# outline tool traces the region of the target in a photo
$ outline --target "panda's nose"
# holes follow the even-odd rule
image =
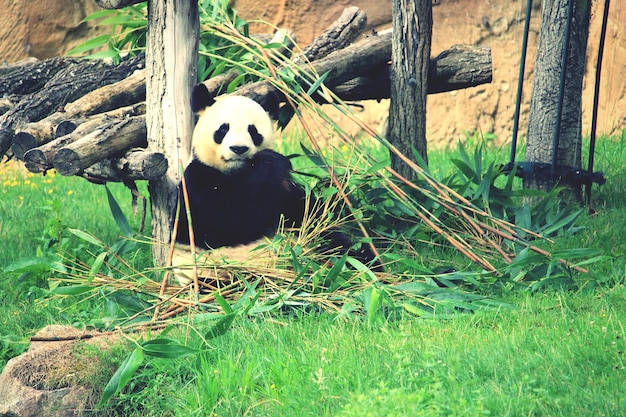
[[[247,152],[248,152],[249,148],[248,146],[231,146],[230,148],[232,152],[233,152],[238,155],[241,155]]]

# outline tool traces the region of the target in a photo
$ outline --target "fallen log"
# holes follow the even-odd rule
[[[0,93],[4,96],[10,96],[12,95],[21,96],[34,93],[41,89],[58,73],[71,66],[75,68],[79,66],[84,67],[82,60],[75,58],[59,57],[55,57],[44,61],[28,60],[4,67],[0,67]],[[94,69],[99,68],[101,64],[94,62]]]
[[[77,100],[64,106],[63,108],[40,121],[28,124],[17,132],[12,149],[15,156],[22,160],[26,151],[51,141],[56,127],[61,123],[69,119],[82,117],[113,110],[123,106],[127,106],[145,100],[145,70],[138,70],[127,78],[120,81],[89,92]]]
[[[33,172],[43,172],[53,165],[52,161],[58,150],[94,130],[104,121],[111,118],[140,113],[143,103],[118,109],[91,117],[92,122],[85,122],[91,118],[82,116],[93,108],[107,107],[106,103],[114,96],[127,94],[135,99],[141,97],[144,76],[143,72],[137,72],[126,80],[96,90],[74,103],[68,105],[65,112],[58,112],[39,122],[30,124],[14,138],[14,154],[24,159],[27,168]],[[325,82],[344,101],[390,98],[389,63],[385,57],[390,51],[390,32],[378,35],[369,37],[348,47],[330,54],[324,59],[313,61],[312,66],[320,73],[329,72]],[[491,57],[490,48],[456,45],[434,58],[430,62],[429,94],[447,91],[483,84],[491,81]],[[237,90],[237,94],[246,95],[260,102],[275,88],[268,82],[260,82],[244,86]],[[344,81],[355,71],[361,71],[368,62],[371,66],[367,74]],[[204,83],[215,91],[224,82],[224,78],[217,80],[208,80]],[[58,137],[64,129],[70,129],[76,126],[81,127],[67,136]],[[321,102],[325,102],[326,98],[316,97]],[[55,135],[59,138],[50,142]],[[66,119],[74,114],[74,119]],[[50,143],[42,146],[41,142]]]
[[[378,100],[390,97],[389,62],[391,55],[391,31],[384,31],[374,36],[370,36],[343,49],[333,52],[324,58],[310,63],[316,74],[327,74],[324,84],[336,93],[340,99],[347,101],[356,101],[372,99]],[[491,82],[492,78],[492,64],[490,48],[457,45],[431,59],[429,65],[429,84],[428,93],[431,94],[471,87]],[[247,96],[261,103],[268,94],[280,94],[274,86],[266,80],[240,87],[235,93]],[[316,95],[315,99],[321,103],[327,102],[328,98]],[[316,81],[311,79],[307,81],[311,85]]]
[[[91,91],[124,79],[137,70],[145,67],[145,58],[140,55],[116,65],[109,64],[98,60],[82,60],[67,58],[57,58],[23,66],[18,70],[12,71],[7,75],[15,80],[22,79],[18,83],[40,86],[39,73],[48,71],[51,76],[43,86],[36,91],[29,94],[18,96],[10,95],[11,101],[15,104],[0,117],[0,157],[4,156],[11,147],[13,138],[18,127],[32,122],[36,122],[63,108],[70,102],[77,100]],[[0,96],[9,95],[8,90],[0,90]],[[55,62],[60,69],[54,73]]]
[[[297,65],[323,58],[333,52],[344,48],[351,44],[363,31],[367,22],[367,18],[365,13],[355,6],[351,6],[344,9],[341,16],[328,28],[308,46],[304,48],[301,55],[294,57],[293,64]]]
[[[491,68],[492,64],[491,51],[489,47],[464,45],[455,45],[431,59],[429,64],[428,83],[427,90],[428,94],[435,94],[468,88],[491,82],[492,78]],[[354,78],[334,87],[333,91],[343,100],[348,101],[360,101],[360,100],[389,98],[390,92],[390,64],[386,63],[375,67],[368,74]]]
[[[62,175],[76,175],[100,160],[121,156],[127,149],[147,146],[147,139],[145,115],[130,117],[120,122],[112,122],[59,150],[54,157],[53,166]]]
[[[125,182],[140,180],[153,180],[159,178],[167,172],[168,164],[164,154],[157,152],[151,152],[141,148],[136,148],[128,151],[120,158],[106,159],[98,162],[85,169],[81,175],[90,181],[99,183],[112,182]]]
[[[24,153],[23,158],[26,168],[33,173],[39,173],[44,172],[53,167],[53,159],[57,152],[64,147],[78,140],[101,127],[108,122],[121,121],[127,117],[145,114],[145,102],[141,102],[130,106],[126,106],[109,112],[102,113],[88,117],[80,117],[76,119],[64,121],[55,127],[55,139],[38,147],[33,147],[33,140],[31,135],[18,134],[14,140],[14,146],[18,146],[24,149],[29,149]],[[28,143],[21,143],[24,139]]]

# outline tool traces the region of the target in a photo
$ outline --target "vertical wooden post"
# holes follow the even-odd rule
[[[533,78],[525,158],[527,162],[546,163],[579,169],[581,165],[582,127],[582,91],[585,66],[591,7],[591,2],[584,0],[544,0],[542,8],[542,16]],[[534,173],[524,179],[524,187],[551,190],[557,178]],[[571,186],[576,199],[581,199],[581,184],[564,184]],[[568,30],[570,34],[568,41],[568,49],[566,55],[564,50]],[[561,98],[560,96],[563,71],[566,71]],[[555,133],[558,137],[558,148],[554,150],[555,140]],[[572,17],[568,25],[568,7]]]
[[[412,148],[415,148],[425,161],[427,161],[426,136],[426,107],[428,67],[430,59],[432,24],[432,7],[431,0],[393,0],[393,22],[391,80],[391,95],[387,135],[387,139],[401,151],[407,157],[412,158]],[[404,176],[410,178],[414,177],[414,172],[399,158],[392,153],[392,167]]]
[[[166,155],[169,165],[167,174],[163,178],[149,183],[152,215],[152,236],[158,244],[153,245],[153,253],[155,265],[164,265],[167,257],[167,244],[170,239],[170,226],[176,201],[176,188],[180,179],[179,170],[179,162],[188,159],[194,119],[190,107],[191,90],[197,81],[197,57],[199,33],[199,19],[197,2],[188,0],[149,0],[148,5],[148,26],[146,59],[147,77],[146,95],[147,109],[146,120],[149,149],[158,150]]]

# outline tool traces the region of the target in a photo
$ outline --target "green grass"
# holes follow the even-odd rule
[[[151,361],[138,378],[138,385],[159,379],[159,390],[174,401],[158,405],[173,415],[266,416],[383,416],[390,415],[413,416],[571,416],[575,415],[618,416],[626,415],[624,311],[626,307],[625,289],[618,287],[599,296],[579,293],[527,294],[509,294],[509,300],[518,305],[517,309],[460,316],[450,320],[403,320],[380,327],[369,327],[358,321],[334,320],[328,316],[273,320],[241,320],[224,336],[214,341],[211,348],[198,357],[173,363],[160,360]],[[153,391],[132,395],[145,407],[150,407]]]
[[[203,350],[200,355],[174,360],[149,358],[123,392],[108,403],[110,413],[119,415],[320,416],[626,416],[626,347],[624,326],[626,322],[626,211],[624,207],[626,134],[600,139],[596,153],[596,170],[605,170],[607,184],[593,191],[593,205],[598,214],[579,219],[580,233],[556,238],[556,248],[599,247],[607,257],[592,267],[593,284],[574,290],[550,290],[534,293],[503,290],[495,295],[515,308],[458,315],[438,320],[403,317],[375,327],[355,319],[341,319],[327,314],[241,317],[224,336],[211,340],[208,346],[183,328],[167,336]],[[75,244],[67,232],[67,227],[90,231],[109,243],[118,239],[119,231],[111,215],[104,188],[77,178],[31,176],[22,170],[0,164],[0,301],[0,366],[29,347],[27,338],[42,326],[52,323],[83,325],[107,311],[106,301],[96,299],[87,304],[76,304],[76,300],[46,299],[46,281],[39,275],[1,272],[23,257],[46,256],[50,241],[60,239],[70,246]],[[428,156],[438,178],[455,172],[449,160],[456,150],[437,151]],[[136,229],[139,220],[131,216],[130,195],[122,186],[114,185],[110,188]],[[508,163],[507,148],[485,145],[486,160]],[[118,351],[105,361],[113,367],[124,359]],[[94,383],[103,387],[111,376],[104,371]],[[200,335],[209,330],[198,325]]]

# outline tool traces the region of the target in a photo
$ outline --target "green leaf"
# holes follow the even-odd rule
[[[105,187],[110,208],[114,218],[118,226],[122,232],[124,236],[128,237],[132,237],[133,233],[132,229],[129,224],[120,207],[114,197],[110,191],[108,186],[105,185]]]
[[[574,211],[574,212],[554,223],[545,228],[541,232],[544,236],[548,236],[557,231],[567,226],[575,221],[575,219],[579,217],[582,213],[584,209]]]
[[[97,11],[85,17],[81,22],[86,22],[103,18],[109,17],[110,15],[118,13],[118,12],[114,10],[102,9],[104,10]]]
[[[342,287],[347,283],[341,276],[341,272],[345,269],[345,265],[348,257],[347,253],[344,253],[341,258],[337,259],[331,268],[328,272],[325,278],[328,285],[328,291],[333,292]]]
[[[224,334],[228,331],[232,324],[237,314],[232,313],[226,315],[217,322],[205,335],[205,339],[209,340],[215,338]]]
[[[81,239],[85,241],[101,248],[105,248],[106,246],[103,242],[94,236],[86,232],[82,231],[78,229],[74,229],[70,228],[69,232]]]
[[[196,355],[198,351],[188,346],[182,345],[171,339],[160,338],[160,339],[151,340],[141,345],[141,347],[146,354],[152,356],[168,359],[176,359],[188,356]]]
[[[75,48],[69,51],[67,55],[76,55],[95,49],[99,48],[105,45],[109,42],[111,38],[110,34],[106,35],[102,35],[89,40],[79,45]]]
[[[373,325],[381,324],[383,320],[381,308],[382,304],[382,300],[383,292],[374,287],[371,287],[363,292],[364,300],[364,307],[368,324]]]
[[[124,361],[117,370],[104,389],[102,396],[98,404],[98,407],[103,406],[107,401],[120,392],[128,383],[144,360],[144,352],[141,347],[137,347],[133,351]]]
[[[217,293],[215,295],[216,300],[226,314],[231,314],[234,312],[231,306],[221,294]]]
[[[28,272],[33,273],[39,273],[51,271],[53,262],[49,258],[45,257],[33,257],[23,258],[16,261],[1,270],[5,273],[24,273]]]
[[[308,89],[307,94],[307,95],[311,96],[312,95],[316,92],[327,77],[329,75],[330,71],[330,70],[320,76],[312,86]]]
[[[133,295],[117,291],[108,295],[106,299],[113,301],[128,312],[132,314],[138,313],[143,311],[152,307],[152,304]]]
[[[109,254],[106,252],[101,252],[96,258],[90,269],[90,271],[88,277],[88,282],[90,285],[93,279],[99,272],[104,263],[105,258]]]
[[[375,280],[377,279],[375,274],[364,264],[357,259],[352,257],[347,257],[346,262],[356,270],[361,273],[363,273],[367,276],[369,280]]]
[[[410,314],[419,317],[421,317],[425,315],[424,307],[423,306],[419,306],[412,303],[406,302],[405,302],[401,304],[402,308]]]
[[[51,291],[52,294],[59,295],[69,296],[74,295],[79,295],[94,290],[94,287],[86,285],[79,285],[75,286],[68,286],[58,287]]]

